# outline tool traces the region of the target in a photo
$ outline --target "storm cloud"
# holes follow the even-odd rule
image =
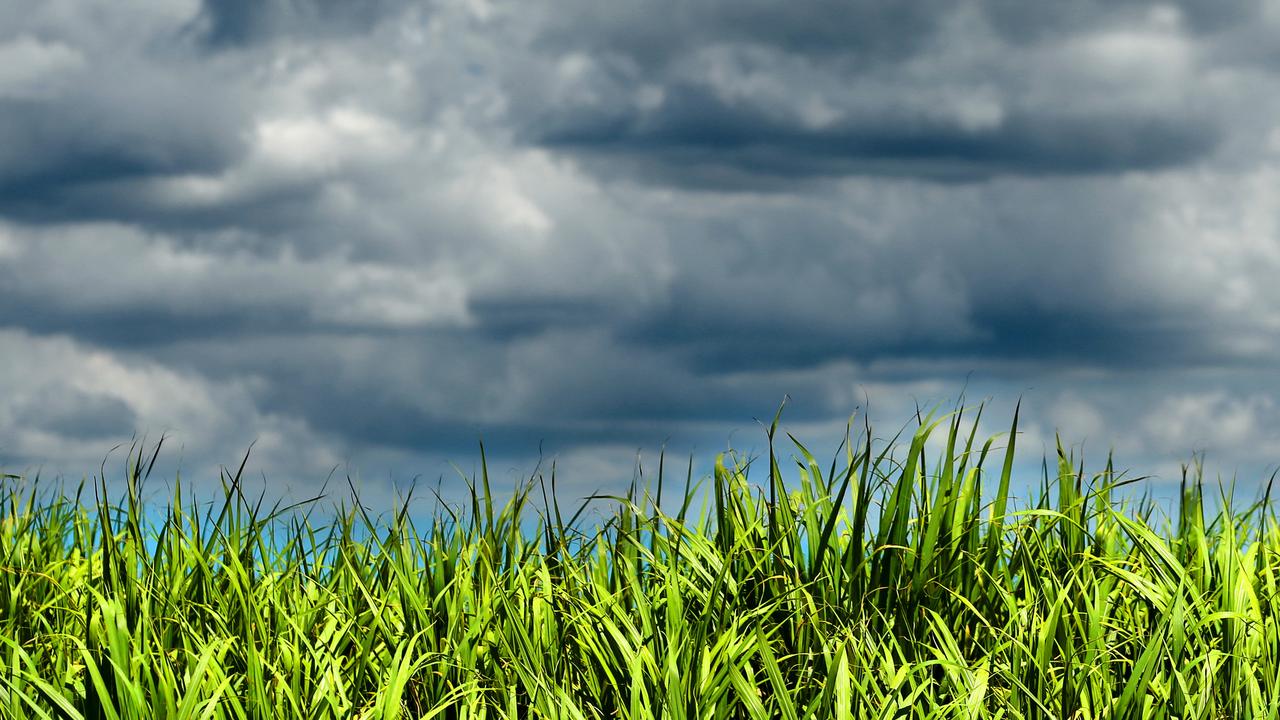
[[[855,409],[897,427],[923,406],[992,397],[990,433],[1021,396],[1030,454],[1052,446],[1054,432],[1169,480],[1196,449],[1255,478],[1277,460],[1275,359],[1280,328],[1280,123],[1279,10],[1267,2],[804,2],[495,2],[488,0],[341,2],[53,2],[0,8],[0,466],[44,467],[76,476],[96,468],[111,447],[143,437],[174,437],[186,478],[216,479],[217,463],[234,463],[253,442],[256,471],[289,492],[318,485],[337,466],[387,490],[413,476],[446,477],[475,461],[477,440],[515,476],[551,454],[574,494],[629,480],[637,451],[711,454],[727,444],[759,445],[757,418],[771,417],[785,395],[796,432],[832,446]]]

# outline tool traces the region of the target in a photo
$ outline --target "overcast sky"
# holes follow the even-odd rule
[[[703,465],[724,447],[760,448],[761,428],[788,394],[787,428],[825,448],[865,404],[886,436],[911,418],[915,406],[991,398],[982,431],[1003,432],[1022,397],[1025,458],[1035,463],[1058,431],[1097,465],[1113,447],[1121,466],[1176,482],[1177,463],[1203,450],[1212,469],[1252,483],[1280,462],[1280,41],[1280,2],[1269,0],[1116,1],[530,0],[366,0],[19,0],[0,4],[0,466],[79,478],[134,435],[169,435],[168,473],[207,483],[255,442],[250,471],[292,494],[319,485],[334,466],[376,489],[474,468],[483,436],[500,478],[531,471],[540,447],[576,496],[630,479],[638,449],[650,468],[660,447]]]

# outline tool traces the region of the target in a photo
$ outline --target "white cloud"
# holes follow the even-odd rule
[[[1270,430],[1277,424],[1276,401],[1271,395],[1258,392],[1242,396],[1211,390],[1170,395],[1146,413],[1141,425],[1142,430],[1151,445],[1162,450],[1188,452],[1204,450],[1218,456],[1274,459],[1280,452],[1280,437]]]
[[[254,396],[261,388],[251,376],[217,381],[189,372],[177,371],[155,362],[133,358],[93,348],[64,337],[38,337],[18,330],[2,329],[0,339],[6,350],[0,357],[0,391],[7,400],[0,408],[0,461],[8,471],[21,470],[15,463],[44,467],[47,474],[67,473],[72,482],[100,465],[112,447],[146,435],[153,444],[164,433],[170,450],[165,460],[172,465],[181,454],[189,480],[204,484],[216,476],[217,465],[233,463],[256,438],[261,443],[255,447],[256,467],[270,467],[279,483],[294,483],[301,487],[318,480],[339,460],[329,440],[319,438],[297,419],[263,414],[256,409]],[[119,428],[113,436],[84,440],[47,427],[29,425],[11,411],[48,392],[71,387],[86,397],[108,397],[122,402],[133,414],[133,422]]]
[[[154,312],[172,316],[241,316],[239,323],[250,323],[255,315],[273,316],[283,313],[297,320],[309,317],[319,322],[346,324],[365,329],[466,325],[469,321],[465,281],[447,265],[398,266],[394,264],[352,261],[336,253],[304,259],[287,246],[273,255],[220,252],[212,247],[191,246],[167,235],[143,233],[126,226],[95,223],[35,229],[7,227],[12,263],[5,279],[10,292],[40,304],[44,311],[65,317],[98,316],[108,322],[123,315]]]
[[[1106,419],[1099,408],[1074,392],[1063,392],[1047,408],[1048,419],[1053,423],[1054,429],[1064,437],[1064,441],[1072,443],[1084,440],[1107,442],[1110,438],[1107,433]]]
[[[43,42],[30,35],[23,35],[7,42],[0,42],[0,99],[36,100],[56,93],[63,77],[81,68],[84,63],[84,57],[78,50],[65,44],[56,42]]]

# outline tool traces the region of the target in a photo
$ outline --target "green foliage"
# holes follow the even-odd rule
[[[1267,499],[1240,511],[1225,500],[1207,521],[1199,465],[1187,469],[1173,522],[1157,523],[1150,503],[1116,500],[1113,463],[1091,477],[1061,446],[1032,503],[1010,499],[1015,418],[994,478],[984,468],[997,437],[978,448],[957,413],[921,418],[908,443],[873,448],[871,429],[849,434],[826,473],[799,440],[789,438],[797,474],[784,482],[777,418],[768,429],[769,453],[759,486],[748,478],[752,463],[732,454],[718,457],[712,477],[674,492],[660,462],[656,488],[634,484],[599,526],[582,526],[583,504],[567,520],[538,475],[497,507],[484,470],[467,514],[443,506],[420,528],[404,507],[386,517],[370,517],[358,501],[315,526],[309,513],[316,503],[266,509],[243,494],[239,474],[225,476],[221,505],[203,513],[177,491],[159,519],[142,508],[140,489],[155,459],[133,458],[123,502],[110,505],[104,480],[71,498],[8,475],[0,484],[0,718],[502,718],[718,720],[724,718],[1274,718],[1280,705],[1280,534]]]

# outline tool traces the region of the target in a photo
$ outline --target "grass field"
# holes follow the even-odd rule
[[[442,504],[430,522],[415,522],[406,511],[371,518],[355,503],[322,521],[307,519],[307,508],[267,508],[240,492],[238,474],[224,476],[225,501],[209,508],[174,494],[167,511],[139,501],[151,458],[137,457],[122,497],[108,505],[102,478],[81,488],[80,499],[10,476],[0,486],[0,714],[7,718],[1212,718],[1275,718],[1280,700],[1280,534],[1266,496],[1250,506],[1204,495],[1197,465],[1190,465],[1171,514],[1135,497],[1108,462],[1094,474],[1063,450],[1047,462],[1033,502],[1011,502],[1012,464],[1017,413],[1008,435],[976,440],[959,414],[921,418],[891,443],[871,442],[871,428],[853,424],[846,443],[826,468],[772,423],[767,457],[719,457],[713,476],[701,481],[668,466],[612,503],[604,523],[587,525],[579,505],[556,506],[552,477],[521,485],[509,503],[494,506],[487,470],[474,480],[471,505],[458,512]]]

